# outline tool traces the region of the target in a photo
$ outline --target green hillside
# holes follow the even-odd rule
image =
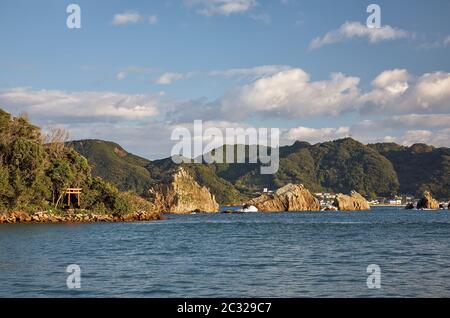
[[[355,190],[367,196],[372,197],[379,195],[387,196],[396,193],[399,187],[398,179],[391,163],[384,157],[374,150],[350,138],[313,145],[303,142],[298,142],[290,146],[280,147],[280,169],[275,175],[261,175],[259,171],[259,164],[253,165],[226,164],[218,165],[218,174],[223,178],[231,182],[238,188],[244,191],[255,191],[263,187],[276,188],[281,187],[289,183],[301,183],[313,191],[349,192]]]
[[[404,193],[419,195],[426,190],[431,191],[433,195],[439,198],[446,199],[450,197],[450,148],[435,148],[431,146],[423,144],[415,144],[410,147],[406,147],[390,143],[371,144],[370,146],[391,161],[396,171],[400,184],[399,192]]]
[[[408,148],[393,143],[366,145],[349,138],[311,145],[306,142],[297,142],[292,145],[280,147],[280,169],[275,175],[260,175],[260,163],[183,164],[200,185],[207,186],[221,204],[241,203],[264,188],[274,189],[290,183],[301,183],[314,192],[339,192],[348,193],[355,190],[370,198],[381,196],[390,196],[401,193],[417,195],[428,189],[437,197],[446,198],[450,197],[449,189],[450,163],[450,148],[436,148],[425,145],[415,145]],[[115,184],[122,190],[131,190],[144,195],[149,185],[160,180],[177,165],[169,158],[151,161],[130,154],[117,144],[98,140],[84,140],[70,143],[72,147],[87,157],[95,175]],[[247,163],[251,145],[245,147]],[[237,152],[237,146],[233,146],[233,152]]]
[[[113,142],[98,140],[81,140],[68,142],[67,145],[75,150],[82,155],[87,158],[91,166],[93,175],[102,177],[103,179],[116,185],[122,191],[132,191],[142,195],[152,181],[149,171],[145,168],[151,161],[126,152],[120,145]]]
[[[44,138],[39,128],[29,123],[25,117],[14,117],[0,109],[0,211],[22,211],[31,212],[52,210],[57,211],[64,206],[63,194],[67,188],[82,188],[81,210],[102,213],[127,214],[132,212],[136,209],[135,202],[142,203],[137,197],[127,193],[122,193],[113,185],[92,176],[87,159],[71,148],[65,146],[62,142],[55,140],[48,143],[43,142]]]

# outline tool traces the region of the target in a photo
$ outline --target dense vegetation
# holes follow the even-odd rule
[[[301,183],[314,192],[324,191],[349,193],[352,189],[368,197],[389,196],[396,193],[399,187],[398,179],[391,163],[376,151],[352,139],[348,138],[340,140],[313,145],[303,142],[298,142],[290,146],[280,147],[280,169],[275,175],[260,175],[260,164],[214,164],[216,171],[219,176],[235,185],[241,192],[248,193],[260,190],[264,187],[273,188],[281,187],[289,183]]]
[[[115,186],[104,181],[100,178],[92,177],[88,161],[74,150],[65,146],[60,140],[54,139],[47,143],[39,128],[30,124],[25,117],[14,117],[0,109],[0,211],[22,210],[29,212],[48,210],[56,211],[64,206],[64,200],[63,195],[66,188],[70,187],[83,188],[80,209],[94,211],[99,213],[126,214],[134,212],[137,202],[142,209],[142,201],[137,199],[128,193],[121,193]]]
[[[280,170],[274,175],[260,175],[260,164],[227,164],[183,164],[200,185],[207,186],[221,204],[229,204],[242,202],[251,197],[263,188],[275,189],[290,183],[301,183],[314,192],[339,192],[348,193],[355,190],[370,198],[400,194],[420,195],[424,190],[429,190],[438,198],[446,199],[450,197],[449,177],[450,173],[450,148],[436,148],[420,144],[406,147],[391,143],[365,145],[350,138],[311,145],[306,142],[297,142],[292,145],[280,148]],[[88,158],[93,170],[93,174],[113,183],[122,190],[129,190],[145,195],[149,185],[162,180],[167,173],[176,167],[170,158],[150,162],[145,159],[130,154],[114,143],[96,140],[85,140],[70,143],[72,147]],[[245,146],[247,163],[250,148]],[[234,153],[238,150],[234,145]]]
[[[391,143],[382,143],[380,144],[368,145],[387,158],[393,165],[398,177],[400,184],[400,193],[421,194],[426,190],[430,191],[433,195],[439,198],[450,198],[450,148],[435,148],[431,146],[423,144],[416,144],[410,147],[406,147]]]
[[[102,177],[105,181],[110,182],[116,185],[120,191],[132,191],[138,194],[143,194],[148,188],[152,181],[149,171],[145,168],[150,162],[149,160],[136,156],[127,152],[119,145],[112,142],[97,140],[82,140],[69,142],[66,144],[88,159],[91,165],[93,175]]]

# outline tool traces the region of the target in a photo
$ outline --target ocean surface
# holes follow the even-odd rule
[[[0,297],[410,297],[414,296],[435,297],[450,297],[450,211],[427,212],[378,207],[369,212],[347,213],[313,213],[185,215],[181,216],[169,215],[165,221],[138,223],[55,225],[0,225]],[[66,269],[69,264],[77,264],[81,270],[81,289],[69,289],[66,284],[67,276]],[[381,270],[381,289],[367,288],[367,266],[377,264]]]

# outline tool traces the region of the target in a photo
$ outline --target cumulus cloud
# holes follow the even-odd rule
[[[437,131],[423,130],[410,130],[405,132],[403,136],[396,138],[395,141],[404,145],[409,146],[416,143],[422,143],[429,144],[433,145],[437,147],[450,147],[450,128],[445,128],[447,129],[442,129]]]
[[[247,120],[269,119],[271,123],[274,118],[296,120],[314,116],[336,116],[352,112],[351,116],[346,118],[345,125],[340,124],[335,127],[299,127],[281,130],[281,143],[287,144],[297,140],[316,142],[341,138],[351,135],[364,142],[393,141],[404,144],[423,142],[450,147],[450,73],[436,72],[416,76],[402,69],[386,70],[374,78],[368,90],[360,88],[360,78],[333,72],[328,79],[314,80],[302,69],[283,66],[270,66],[220,71],[208,75],[214,76],[251,78],[245,85],[240,85],[214,100],[203,98],[182,101],[162,99],[162,94],[130,94],[98,91],[74,92],[59,90],[37,90],[25,87],[0,90],[0,103],[6,110],[15,114],[27,112],[37,124],[64,124],[80,138],[95,137],[119,141],[127,147],[131,144],[138,149],[147,143],[159,153],[165,152],[171,129],[178,125],[189,126],[197,119],[202,119],[212,125],[223,127],[249,127]],[[166,84],[186,78],[190,74],[168,73],[157,78],[159,83]],[[352,125],[347,121],[355,115],[365,116],[365,120]],[[124,78],[127,74],[143,70],[131,67],[122,70]]]
[[[415,78],[409,75],[406,70],[384,71],[372,84],[374,88],[369,92],[361,96],[361,112],[366,113],[398,114],[405,113],[438,113],[446,114],[450,113],[450,73],[442,72],[428,73]]]
[[[221,15],[225,16],[229,16],[233,14],[238,14],[246,12],[258,5],[257,0],[185,0],[185,3],[190,6],[199,7],[198,12],[203,15],[208,16]]]
[[[310,43],[309,48],[312,49],[316,49],[326,45],[332,44],[355,38],[366,38],[371,43],[376,43],[384,41],[399,39],[408,37],[409,33],[406,31],[386,25],[380,28],[369,28],[359,22],[346,22],[335,30],[328,32],[322,37],[317,37]]]
[[[181,73],[164,73],[154,80],[154,83],[161,85],[169,85],[176,81],[184,80],[186,77],[186,75]]]
[[[33,90],[30,88],[16,88],[0,91],[0,104],[13,113],[25,112],[37,119],[44,121],[54,121],[65,122],[82,121],[115,120],[124,119],[128,120],[145,119],[150,118],[158,114],[157,106],[160,95],[126,94],[111,92],[97,92],[93,91],[83,92],[70,92],[58,90]]]
[[[364,91],[360,86],[360,78],[338,73],[332,73],[329,79],[312,81],[308,73],[299,68],[292,68],[285,66],[268,65],[254,68],[238,69],[210,72],[210,76],[251,78],[249,83],[235,87],[216,100],[197,99],[176,104],[170,111],[170,117],[179,121],[193,118],[239,120],[257,117],[299,119],[311,116],[336,116],[351,112],[363,115],[389,115],[392,123],[395,118],[397,123],[402,120],[412,122],[417,125],[421,122],[429,122],[435,125],[444,121],[446,117],[437,118],[441,114],[450,114],[450,73],[438,72],[415,76],[403,69],[397,69],[382,71],[372,82],[372,87]],[[413,114],[410,118],[396,116]]]
[[[264,77],[231,92],[221,100],[221,106],[222,114],[232,116],[245,117],[254,113],[291,118],[297,118],[314,115],[336,115],[354,108],[359,96],[359,78],[347,76],[341,73],[332,73],[330,80],[318,81],[311,81],[309,75],[301,69],[292,69],[279,72],[270,76]],[[239,112],[235,111],[239,108]]]
[[[429,129],[450,127],[450,115],[442,114],[410,114],[404,115],[390,116],[386,118],[373,120],[371,119],[364,120],[354,125],[351,129],[368,131],[369,130],[374,131],[387,129],[391,130],[406,129]]]
[[[313,128],[300,126],[299,127],[283,130],[282,135],[283,140],[284,138],[284,144],[288,144],[294,141],[300,140],[301,141],[307,141],[311,143],[315,143],[320,142],[348,137],[350,134],[350,127],[326,128]]]

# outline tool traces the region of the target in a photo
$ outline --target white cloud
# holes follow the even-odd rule
[[[360,79],[340,73],[332,73],[329,79],[312,81],[309,75],[302,69],[285,66],[268,66],[243,69],[234,69],[210,72],[209,76],[236,77],[253,77],[248,84],[238,86],[216,100],[209,101],[201,99],[180,103],[171,108],[169,114],[171,120],[182,121],[195,117],[205,119],[218,119],[239,120],[257,117],[299,119],[311,116],[336,116],[351,112],[364,115],[369,114],[391,116],[391,121],[396,119],[398,124],[401,120],[408,120],[417,126],[421,121],[426,122],[432,121],[428,125],[439,125],[446,117],[436,118],[443,114],[450,114],[450,73],[437,72],[418,76],[414,76],[404,69],[395,69],[382,72],[372,81],[372,87],[367,90],[360,88]],[[395,117],[395,115],[410,115],[415,113],[415,117]]]
[[[328,32],[322,37],[317,37],[310,43],[309,48],[312,49],[316,49],[326,45],[341,42],[347,39],[358,38],[367,38],[370,43],[377,43],[383,41],[399,39],[408,37],[410,34],[406,31],[386,25],[380,28],[369,28],[359,22],[346,22],[336,30]]]
[[[220,71],[213,71],[209,73],[210,76],[214,76],[227,78],[238,77],[243,77],[258,78],[271,75],[287,70],[291,69],[291,66],[279,65],[264,65],[260,66],[251,68],[239,68]]]
[[[402,93],[408,88],[407,82],[411,77],[407,70],[401,69],[396,69],[392,70],[388,70],[383,72],[375,78],[372,82],[372,86],[379,88],[384,88],[393,93],[393,94]]]
[[[238,14],[246,12],[258,5],[257,0],[185,0],[185,3],[190,6],[193,6],[201,8],[197,11],[202,15],[209,16],[219,15],[228,16],[234,14]]]
[[[441,128],[450,127],[450,115],[440,114],[410,114],[404,115],[390,116],[386,118],[373,120],[369,119],[363,121],[352,126],[352,130],[359,131],[373,131],[389,129],[389,130],[410,129],[424,129]]]
[[[437,40],[438,41],[432,42],[424,43],[419,46],[419,48],[426,49],[432,49],[445,48],[449,46],[450,44],[450,35],[449,35],[445,37],[445,38]]]
[[[446,114],[450,113],[450,73],[443,72],[427,73],[417,78],[413,78],[404,70],[385,71],[372,83],[375,89],[361,96],[361,105],[360,110],[365,113],[398,114],[424,113],[428,114],[433,113],[438,113]]]
[[[256,113],[287,118],[297,118],[315,115],[337,115],[355,108],[359,95],[359,77],[349,77],[341,73],[333,73],[329,80],[311,82],[309,75],[301,69],[292,69],[279,72],[270,76],[264,77],[229,93],[221,101],[222,115],[242,118]]]
[[[410,130],[405,132],[403,136],[396,138],[397,142],[407,146],[417,143],[422,143],[429,144],[433,145],[437,147],[450,147],[450,128],[440,130],[436,131],[422,130]]]
[[[0,91],[0,104],[15,114],[25,112],[37,119],[47,122],[52,121],[62,122],[115,120],[124,119],[128,120],[147,119],[158,114],[157,106],[160,95],[135,95],[110,92],[70,92],[58,90],[33,90],[29,88],[15,88]]]
[[[154,83],[161,85],[169,85],[176,81],[184,80],[186,77],[187,76],[181,73],[165,73],[163,74],[154,80]]]
[[[133,11],[129,10],[131,11],[126,11],[122,13],[116,14],[115,14],[113,18],[112,25],[116,26],[120,26],[130,24],[136,24],[144,21],[147,20],[148,24],[154,25],[158,23],[158,19],[156,15],[151,15],[146,18],[136,11]]]
[[[128,67],[119,71],[116,76],[116,79],[120,81],[121,80],[125,79],[129,74],[134,73],[143,74],[147,74],[152,72],[152,68],[148,68],[131,66],[129,67]]]
[[[125,79],[127,75],[128,74],[124,71],[120,71],[116,76],[117,80],[120,80],[118,81]]]
[[[350,136],[350,127],[326,128],[312,128],[300,126],[299,127],[283,130],[282,134],[282,138],[286,140],[283,144],[287,144],[293,141],[307,141],[311,143],[315,143],[343,138]]]
[[[130,24],[135,24],[140,22],[144,19],[143,18],[138,12],[134,11],[127,11],[119,14],[115,14],[113,19],[112,24],[116,26]]]

